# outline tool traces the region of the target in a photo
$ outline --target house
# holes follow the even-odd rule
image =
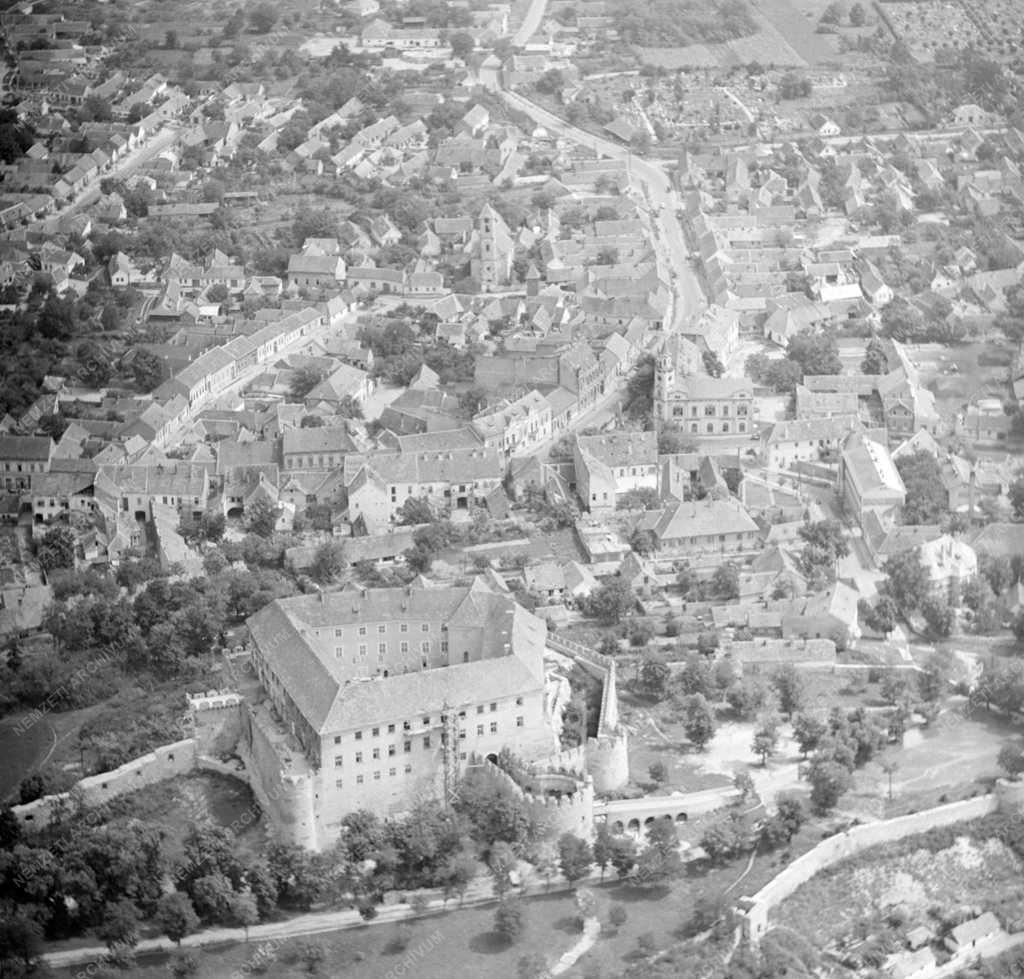
[[[284,431],[282,441],[282,467],[285,472],[323,472],[341,466],[348,454],[354,452],[357,446],[345,427],[338,426],[315,428],[294,428]]]
[[[552,436],[551,406],[544,396],[535,390],[512,402],[489,409],[473,418],[472,427],[478,433],[486,447],[499,450],[507,457],[527,452]]]
[[[592,436],[577,436],[573,446],[573,459],[575,470],[577,493],[586,509],[614,508],[618,497],[631,490],[644,488],[657,490],[658,486],[658,453],[656,432],[621,431]]]
[[[826,417],[815,417],[776,422],[763,432],[761,437],[762,455],[768,469],[781,470],[791,468],[797,461],[817,461],[836,452],[850,433],[861,429],[862,425],[856,413]]]
[[[346,456],[344,464],[344,484],[349,494],[350,510],[354,516],[352,488],[358,479],[356,499],[360,513],[370,509],[377,519],[393,520],[408,498],[415,497],[425,499],[440,509],[467,510],[482,505],[490,492],[499,486],[504,475],[505,459],[500,453],[480,447],[431,452],[378,452],[370,455],[356,454]]]
[[[339,289],[346,283],[346,266],[344,261],[339,255],[325,255],[307,254],[290,255],[287,273],[288,282],[300,288]]]
[[[892,979],[917,979],[933,972],[936,966],[936,961],[934,953],[930,947],[925,946],[911,951],[901,952],[891,956],[887,959],[885,974]]]
[[[730,641],[727,646],[727,656],[738,664],[743,674],[773,673],[781,666],[788,665],[830,671],[834,670],[836,662],[836,645],[830,638],[796,638],[782,639],[770,637],[763,637],[750,640]],[[750,621],[746,627],[754,631],[759,622],[755,619],[756,611],[750,611]]]
[[[944,533],[941,537],[923,543],[919,548],[921,564],[925,567],[932,592],[936,595],[953,602],[961,593],[964,586],[978,576],[978,559],[975,550],[962,539]]]
[[[348,397],[360,403],[364,402],[373,391],[373,382],[367,372],[347,364],[340,364],[305,396],[305,404],[307,408],[312,408],[324,403],[335,408]]]
[[[1002,928],[998,918],[991,912],[986,912],[980,916],[955,927],[946,938],[944,943],[949,952],[955,955],[968,951],[977,947],[978,942],[994,937],[1002,932]]]
[[[731,499],[716,499],[708,497],[703,500],[682,502],[662,510],[648,511],[641,516],[635,527],[635,531],[651,533],[657,558],[686,557],[696,559],[749,552],[758,545],[759,527],[738,501]]]
[[[33,475],[48,472],[54,455],[54,442],[49,436],[0,435],[0,475],[2,475],[4,489],[11,491],[22,491],[28,489]]]
[[[795,598],[782,609],[782,638],[830,638],[843,648],[861,635],[858,623],[858,605],[859,593],[853,588],[840,581],[836,581],[827,592]]]
[[[855,432],[846,437],[840,453],[839,476],[837,490],[846,513],[864,527],[868,511],[875,513],[885,528],[893,526],[905,501],[905,487],[887,447],[860,432]]]

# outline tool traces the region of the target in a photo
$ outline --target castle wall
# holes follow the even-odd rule
[[[24,825],[37,829],[47,826],[58,812],[72,802],[72,792],[87,806],[95,806],[152,784],[192,771],[196,764],[197,746],[195,739],[187,739],[159,747],[152,752],[134,759],[111,771],[84,778],[77,783],[71,792],[46,796],[27,804],[11,807],[15,817]]]
[[[267,716],[261,716],[259,708],[250,706],[242,716],[243,735],[239,743],[238,752],[250,774],[250,782],[254,795],[281,839],[313,849],[318,849],[318,829],[314,806],[315,785],[312,773],[305,768],[303,759],[303,771],[288,771],[274,738],[272,720]]]
[[[976,819],[1000,810],[1012,803],[1013,794],[1009,793],[1002,803],[998,794],[982,796],[930,809],[898,818],[857,826],[824,840],[812,850],[798,858],[751,898],[744,899],[743,924],[747,940],[758,942],[769,928],[769,915],[774,908],[820,871],[868,848],[940,827]],[[1019,794],[1024,801],[1024,786]]]

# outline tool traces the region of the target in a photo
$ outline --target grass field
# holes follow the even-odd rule
[[[39,766],[51,748],[56,737],[55,731],[45,718],[38,721],[19,733],[15,727],[22,715],[0,719],[0,801],[4,802],[16,799],[18,783],[27,775]]]

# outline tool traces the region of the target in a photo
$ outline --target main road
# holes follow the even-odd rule
[[[672,276],[672,287],[675,299],[671,328],[676,330],[686,320],[706,306],[706,301],[700,281],[690,262],[690,250],[677,214],[681,203],[668,175],[661,165],[638,156],[626,147],[578,128],[516,92],[500,89],[500,95],[512,107],[530,116],[537,124],[558,135],[594,149],[596,155],[626,161],[631,182],[639,187],[646,197],[659,230],[660,243],[664,248]]]

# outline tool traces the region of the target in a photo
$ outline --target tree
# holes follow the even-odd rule
[[[131,369],[135,385],[142,392],[150,392],[165,379],[165,370],[162,361],[154,354],[149,351],[137,348],[132,354]]]
[[[588,875],[594,858],[593,852],[589,843],[571,833],[566,832],[559,838],[558,845],[559,861],[563,876],[572,884]]]
[[[606,625],[617,625],[625,615],[632,611],[636,604],[636,598],[627,579],[615,577],[593,591],[583,602],[583,610],[586,615],[597,618]]]
[[[279,514],[278,507],[267,498],[261,496],[252,501],[246,508],[245,515],[247,529],[252,533],[264,538],[270,538],[274,532]]]
[[[222,283],[215,283],[207,289],[206,296],[211,303],[222,304],[228,300],[230,295],[227,287]]]
[[[806,685],[803,677],[793,664],[785,664],[772,675],[772,683],[778,695],[780,708],[784,714],[791,716],[800,711],[806,696]]]
[[[1001,749],[997,759],[998,766],[1003,769],[1011,779],[1017,779],[1024,771],[1024,748],[1018,745],[1005,744]]]
[[[667,695],[671,669],[665,662],[654,659],[645,659],[640,671],[639,682],[643,690],[656,699],[661,700]]]
[[[865,8],[861,2],[854,2],[849,11],[849,22],[851,26],[860,28],[866,24],[866,13]]]
[[[427,498],[423,497],[409,496],[397,512],[398,523],[402,525],[419,525],[431,523],[436,519],[432,506]]]
[[[742,820],[737,813],[729,813],[714,820],[705,830],[701,838],[700,845],[713,863],[720,863],[739,854],[748,846],[748,835]]]
[[[608,827],[607,822],[602,822],[598,824],[592,849],[593,862],[599,867],[602,881],[605,872],[612,858],[614,847],[614,839]]]
[[[612,842],[611,863],[620,879],[626,877],[632,870],[636,863],[638,849],[636,841],[631,837],[614,837]]]
[[[1024,473],[1020,473],[1017,477],[1010,485],[1008,492],[1009,499],[1015,516],[1019,519],[1024,518]]]
[[[661,426],[658,435],[658,454],[663,455],[676,455],[686,453],[691,453],[699,451],[699,442],[688,435],[678,426],[666,424]]]
[[[805,758],[809,753],[817,748],[828,731],[827,725],[820,719],[809,713],[799,713],[794,717],[792,722],[794,738]]]
[[[499,903],[495,913],[495,931],[509,944],[517,943],[525,932],[526,924],[524,911],[521,900],[517,898],[504,898]]]
[[[259,34],[265,34],[269,33],[277,21],[277,9],[272,3],[264,2],[259,4],[249,12],[249,20],[255,32]]]
[[[829,25],[837,25],[841,22],[843,15],[843,7],[837,2],[831,2],[825,9],[822,14],[820,19],[821,23]]]
[[[74,532],[68,526],[58,525],[48,530],[37,547],[37,559],[41,567],[46,571],[57,569],[74,567],[76,546],[76,540]]]
[[[751,747],[752,752],[760,757],[762,766],[766,766],[768,758],[776,752],[779,738],[778,725],[778,719],[773,715],[765,715],[762,719],[754,734],[754,738]]]
[[[249,928],[260,920],[256,899],[251,893],[241,892],[233,894],[229,901],[227,919],[232,926],[243,928],[246,942],[248,941]]]
[[[296,370],[291,380],[289,392],[290,399],[294,402],[299,403],[304,401],[307,395],[323,381],[326,375],[322,369],[311,365],[301,367]]]
[[[906,500],[902,510],[902,522],[912,525],[937,523],[949,511],[949,498],[944,486],[941,469],[935,457],[926,451],[920,451],[901,457],[895,463],[906,489]]]
[[[831,333],[816,333],[811,330],[805,330],[790,339],[787,346],[787,358],[799,365],[802,375],[832,375],[841,373],[842,367],[835,338]]]
[[[702,360],[705,371],[713,378],[720,378],[725,370],[723,363],[715,352],[707,350],[702,353]]]
[[[44,949],[44,922],[47,916],[47,909],[38,904],[15,904],[0,903],[0,975],[16,977],[31,975],[36,971],[36,964]]]
[[[467,62],[475,47],[475,40],[473,36],[465,31],[459,31],[450,35],[448,42],[451,48],[453,56],[465,62]]]
[[[705,697],[700,694],[694,694],[683,699],[682,705],[683,727],[689,741],[700,751],[713,739],[716,728],[714,712]]]
[[[676,877],[682,872],[682,863],[678,852],[679,840],[675,824],[671,819],[656,819],[647,829],[647,845],[639,855],[636,868],[636,878],[643,883],[651,883]]]
[[[163,896],[160,900],[157,910],[157,922],[162,932],[180,947],[182,939],[197,929],[199,925],[199,919],[188,896],[181,892],[175,891]]]
[[[345,550],[343,542],[331,540],[318,545],[310,571],[311,576],[319,583],[326,584],[334,580],[339,576],[346,566]]]
[[[913,688],[912,683],[906,673],[896,670],[889,670],[882,678],[880,685],[880,692],[886,703],[894,706],[911,694]]]
[[[930,593],[930,583],[927,571],[921,562],[920,549],[915,548],[892,555],[884,562],[882,569],[886,576],[884,586],[886,593],[892,597],[900,611],[906,615],[919,609]]]
[[[609,909],[609,923],[618,931],[628,919],[628,913],[625,907],[621,904],[615,903]]]
[[[868,342],[865,352],[865,358],[861,365],[862,373],[870,375],[881,375],[888,372],[888,359],[885,346],[879,338],[873,336]]]
[[[96,929],[96,934],[105,944],[113,956],[134,949],[138,942],[139,913],[132,900],[122,899],[105,905],[102,916],[102,922]]]
[[[715,597],[723,601],[733,601],[739,597],[739,570],[733,562],[727,561],[717,567],[711,579],[711,587]]]
[[[813,758],[808,770],[808,778],[811,785],[810,796],[813,808],[820,814],[826,813],[836,805],[839,799],[850,787],[851,778],[849,769],[825,756]]]
[[[669,774],[667,767],[663,761],[656,761],[650,765],[648,771],[650,779],[654,782],[660,784],[668,780]]]
[[[624,510],[655,510],[661,507],[660,495],[656,489],[645,487],[629,490],[617,497],[616,508]]]
[[[460,393],[458,397],[459,410],[468,418],[472,419],[487,407],[488,401],[488,395],[484,389],[474,386]]]
[[[925,599],[920,608],[921,613],[927,624],[930,633],[937,638],[945,638],[951,634],[955,618],[953,610],[946,599],[936,596]]]

